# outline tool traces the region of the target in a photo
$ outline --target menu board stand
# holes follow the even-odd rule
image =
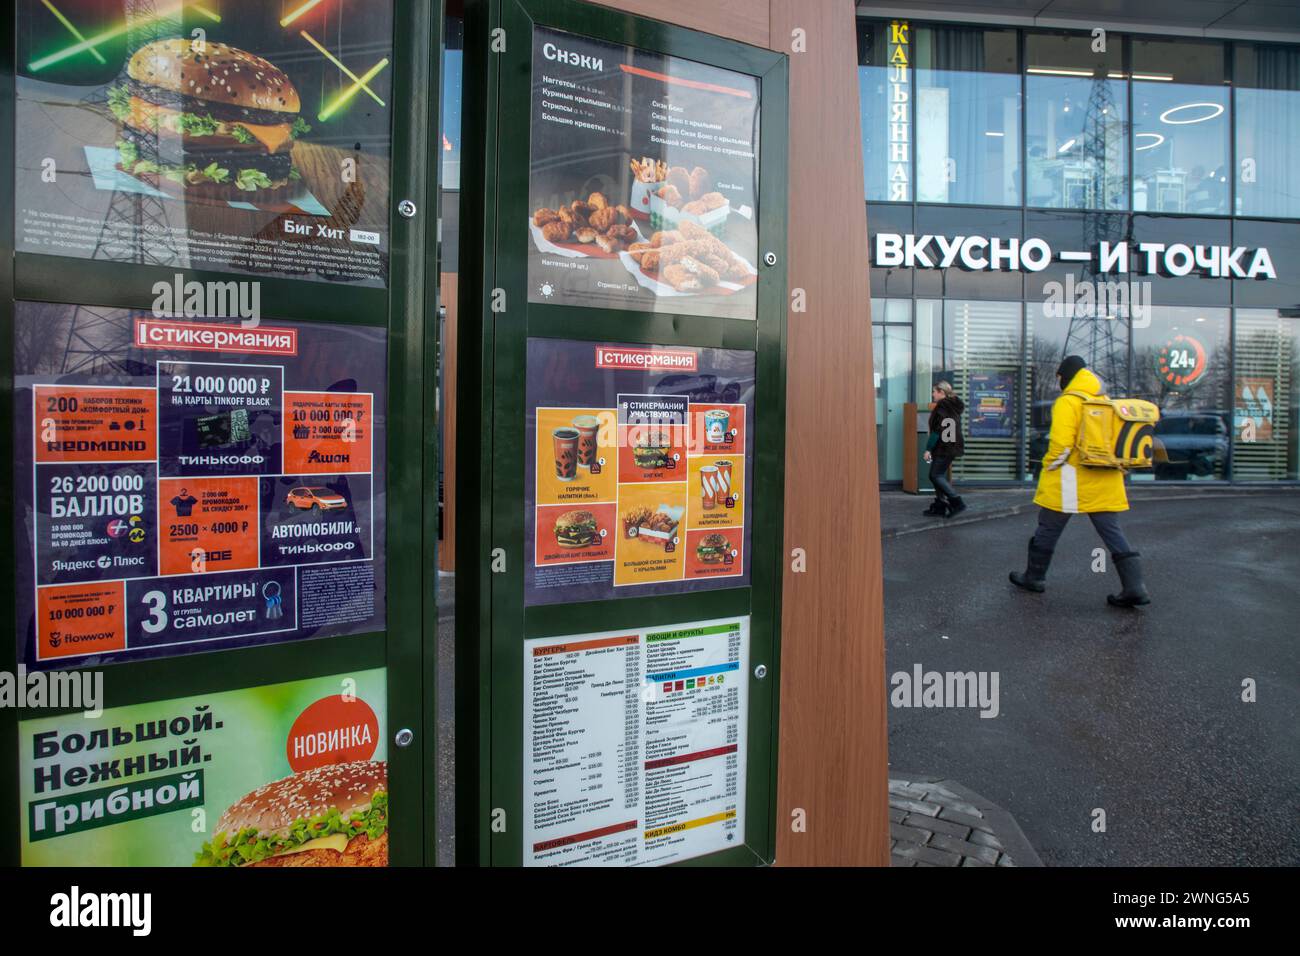
[[[461,245],[477,254],[462,256],[457,471],[457,862],[474,865],[663,865],[702,859],[717,865],[757,865],[773,860],[783,494],[787,61],[784,55],[588,4],[551,0],[486,0],[466,5],[466,134]]]
[[[0,529],[6,561],[0,671],[103,675],[102,717],[83,718],[80,707],[1,707],[0,861],[7,865],[238,865],[262,860],[237,854],[216,829],[243,797],[268,784],[346,763],[349,785],[369,796],[364,835],[314,850],[326,866],[353,852],[372,865],[432,862],[436,828],[425,775],[435,769],[432,701],[436,630],[436,502],[425,493],[437,474],[435,388],[440,10],[409,0],[366,3],[365,17],[257,2],[206,9],[84,4],[73,8],[22,0],[0,25],[0,297],[0,444],[8,451]],[[249,854],[277,854],[294,848],[267,843]]]

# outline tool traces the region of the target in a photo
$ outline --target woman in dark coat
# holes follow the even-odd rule
[[[966,505],[957,493],[948,475],[953,460],[965,453],[961,425],[965,406],[949,382],[941,381],[934,386],[931,396],[936,405],[931,411],[928,423],[929,434],[924,458],[929,464],[929,479],[935,491],[935,501],[924,514],[935,516],[951,517],[966,509]]]

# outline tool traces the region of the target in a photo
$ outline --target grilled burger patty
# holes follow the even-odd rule
[[[119,131],[119,139],[135,146],[139,159],[149,160],[164,165],[178,165],[192,163],[201,168],[214,162],[219,166],[235,170],[254,169],[264,173],[273,181],[288,179],[292,166],[292,155],[288,151],[272,154],[256,148],[231,148],[226,141],[205,150],[196,140],[184,140],[177,136],[161,136],[152,132],[143,132],[125,125]]]
[[[128,77],[124,82],[130,94],[152,104],[181,112],[194,113],[200,115],[211,115],[213,119],[225,122],[244,123],[259,125],[275,125],[293,121],[298,114],[247,107],[193,97],[146,84]]]

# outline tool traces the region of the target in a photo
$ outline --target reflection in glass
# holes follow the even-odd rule
[[[1031,34],[1026,37],[1027,66],[1027,157],[1026,204],[1030,206],[1084,209],[1126,209],[1128,193],[1125,120],[1127,91],[1121,70],[1120,42],[1109,43],[1108,52],[1094,53],[1090,36],[1060,36]]]
[[[1300,217],[1300,90],[1300,49],[1269,44],[1238,44],[1235,55],[1237,180],[1237,213],[1243,215]]]
[[[1161,419],[1156,427],[1155,466],[1152,472],[1138,472],[1132,477],[1163,480],[1212,480],[1225,478],[1230,444],[1228,309],[1156,306],[1149,309],[1150,322],[1133,323],[1132,396],[1154,402],[1160,409]]]
[[[1022,303],[963,300],[918,300],[916,304],[916,387],[924,408],[930,387],[942,379],[950,382],[967,407],[965,430],[965,455],[953,464],[954,478],[1012,480],[1019,478],[1019,443],[1025,396],[1022,370],[1027,362],[1021,347]]]
[[[1224,85],[1224,46],[1218,43],[1134,40],[1133,47],[1133,210],[1206,214],[1227,214],[1229,193],[1228,92]]]
[[[917,196],[923,202],[1011,205],[1020,204],[1020,84],[1015,31],[953,27],[919,28],[915,33]]]

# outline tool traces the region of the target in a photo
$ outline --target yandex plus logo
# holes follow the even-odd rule
[[[260,326],[253,328],[206,323],[137,318],[135,322],[135,342],[138,347],[143,348],[288,356],[297,356],[297,329]]]
[[[595,351],[595,364],[597,368],[608,369],[626,369],[650,371],[688,371],[692,372],[697,370],[697,353],[685,350],[621,348],[598,346]]]
[[[372,707],[361,698],[339,694],[319,699],[303,710],[293,723],[286,742],[286,755],[293,772],[300,772],[327,765],[371,759],[376,751],[379,735],[378,719]]]

